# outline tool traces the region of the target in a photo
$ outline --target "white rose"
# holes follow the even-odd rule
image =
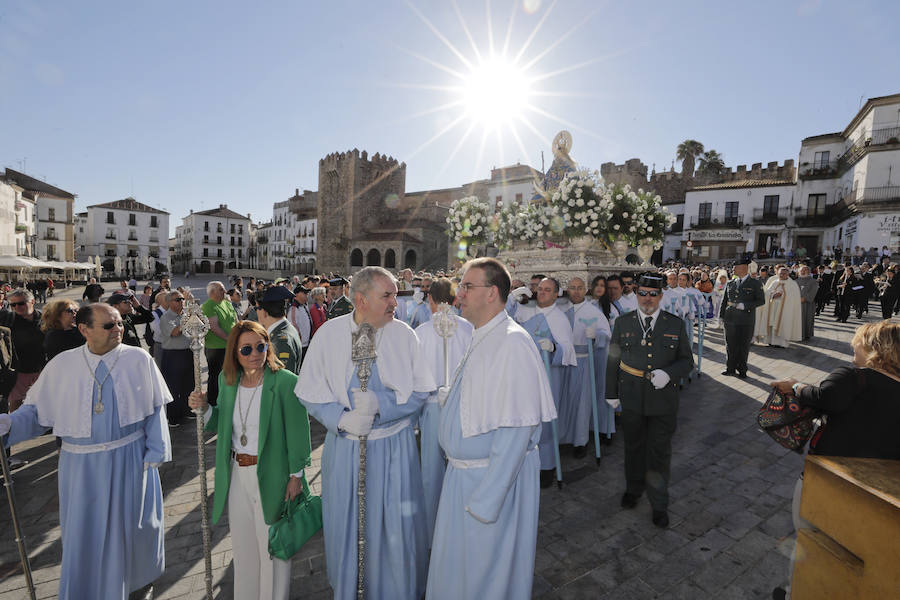
[[[653,215],[648,215],[647,217],[647,221],[653,221]]]
[[[620,225],[618,224],[614,224],[613,227],[614,230],[618,231],[620,229]]]
[[[585,204],[584,200],[580,198],[576,201],[576,206],[581,207],[583,207]]]
[[[623,212],[622,214],[623,218],[628,218],[629,215],[628,212]]]
[[[633,227],[630,227],[629,231],[632,232],[636,232],[636,227],[632,226]]]

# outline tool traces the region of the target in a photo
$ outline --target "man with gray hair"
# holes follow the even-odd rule
[[[426,514],[421,472],[413,425],[427,397],[436,387],[428,365],[419,351],[417,337],[409,326],[393,317],[397,302],[397,287],[394,277],[382,267],[369,266],[356,273],[349,288],[354,307],[350,314],[331,318],[322,325],[310,343],[295,390],[310,415],[324,425],[327,431],[322,458],[323,519],[328,577],[336,599],[355,599],[357,588],[357,484],[359,468],[360,438],[367,437],[367,453],[365,507],[368,522],[366,528],[365,594],[367,598],[418,599],[424,595],[428,553]],[[373,329],[375,357],[368,380],[351,353],[353,338],[365,323]]]
[[[224,284],[220,281],[212,281],[207,284],[208,299],[201,307],[202,313],[209,318],[210,329],[205,338],[205,353],[208,365],[208,377],[207,394],[209,405],[217,405],[218,383],[218,377],[222,369],[228,335],[237,321],[237,316],[230,300],[226,298],[226,290]]]

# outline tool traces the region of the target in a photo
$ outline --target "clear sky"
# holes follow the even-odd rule
[[[0,11],[0,165],[22,170],[77,194],[76,209],[129,196],[170,212],[172,229],[190,209],[208,209],[223,203],[257,221],[270,219],[272,203],[291,197],[295,188],[318,189],[318,159],[331,152],[356,148],[389,154],[407,163],[407,191],[456,186],[489,175],[489,168],[519,161],[541,168],[541,150],[550,161],[549,141],[563,127],[574,134],[572,157],[585,166],[637,157],[659,170],[671,167],[677,143],[691,137],[724,154],[727,166],[796,158],[802,137],[842,130],[861,106],[861,99],[900,92],[900,38],[890,29],[900,21],[900,1],[816,0],[670,2],[549,0],[367,1],[361,0],[238,2],[232,0],[131,2],[1,0]],[[493,44],[495,59],[489,72],[478,71],[476,53],[488,63]],[[500,108],[491,101],[513,91]]]

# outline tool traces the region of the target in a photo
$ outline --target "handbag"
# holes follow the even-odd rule
[[[323,524],[322,515],[322,502],[321,497],[312,495],[306,492],[299,495],[292,501],[285,501],[280,519],[270,526],[268,536],[268,550],[270,557],[287,560],[297,553],[306,541],[322,528]]]
[[[779,444],[798,453],[802,453],[806,445],[815,432],[820,416],[820,412],[814,408],[802,406],[792,394],[784,395],[778,389],[773,389],[757,415],[757,422],[762,429]]]

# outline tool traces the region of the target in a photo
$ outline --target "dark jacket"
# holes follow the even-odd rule
[[[819,386],[805,386],[799,390],[798,399],[801,404],[821,409],[827,416],[827,422],[815,435],[810,445],[810,453],[820,455],[900,460],[900,402],[900,382],[872,369],[858,369],[852,366],[837,368],[823,380]]]
[[[24,319],[11,310],[1,310],[0,315],[0,326],[8,327],[11,331],[13,348],[13,367],[18,371],[24,373],[39,373],[47,362],[44,350],[44,334],[40,328],[41,314],[40,310],[34,310],[32,320]]]
[[[765,294],[761,282],[748,275],[746,279],[742,284],[740,279],[733,279],[727,283],[720,309],[720,317],[727,323],[738,325],[751,325],[755,323],[756,308],[765,305]],[[739,309],[736,305],[743,303],[743,308]]]
[[[76,327],[68,330],[54,329],[47,331],[44,340],[44,347],[46,358],[48,362],[58,354],[67,350],[79,347],[85,343],[85,339]]]
[[[123,316],[122,319],[124,327],[122,343],[132,346],[138,347],[142,347],[141,342],[136,329],[136,324],[142,324],[151,323],[154,317],[153,312],[139,305],[134,307],[135,313]]]
[[[104,292],[104,290],[98,283],[93,283],[86,286],[82,296],[82,300],[87,300],[91,302],[99,301],[100,298]]]

